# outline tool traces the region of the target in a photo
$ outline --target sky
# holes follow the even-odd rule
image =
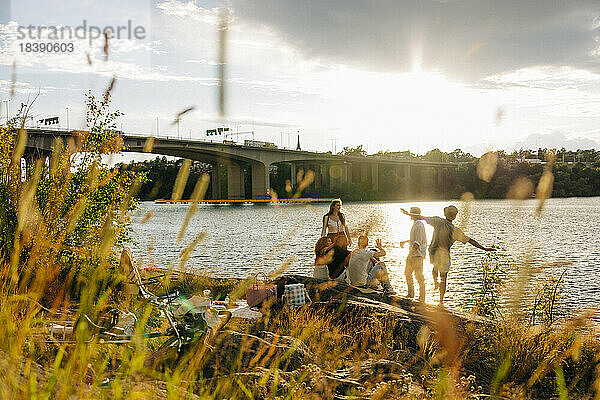
[[[19,104],[38,95],[34,107],[35,120],[59,115],[61,127],[74,129],[84,128],[84,94],[90,89],[101,96],[114,76],[113,107],[124,113],[117,126],[126,132],[207,140],[206,130],[225,125],[241,133],[234,140],[253,139],[272,142],[282,147],[296,147],[299,134],[302,149],[326,151],[361,145],[371,154],[381,150],[424,152],[437,147],[447,152],[459,148],[477,155],[489,150],[545,147],[600,148],[600,0],[375,0],[231,0],[227,1],[151,0],[85,0],[71,3],[57,0],[0,0],[0,120],[16,111]],[[220,118],[218,104],[219,14],[227,13],[225,121]],[[64,51],[26,51],[41,43],[58,43]],[[111,26],[108,60],[103,56],[104,41],[98,33]],[[178,127],[173,123],[176,113],[193,106],[194,110],[184,115]],[[63,37],[52,36],[52,27],[63,28]],[[79,37],[67,37],[70,26]]]

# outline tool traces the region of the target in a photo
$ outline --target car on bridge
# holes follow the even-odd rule
[[[244,142],[244,146],[253,147],[275,148],[279,148],[274,143],[270,142],[259,141],[253,140],[245,140]]]

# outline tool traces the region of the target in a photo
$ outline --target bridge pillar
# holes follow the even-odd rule
[[[318,190],[321,186],[321,182],[320,171],[319,165],[316,163],[312,165],[312,170],[314,174],[314,178],[312,184],[312,186],[314,190]]]
[[[445,195],[444,194],[444,173],[443,175],[444,169],[441,167],[433,167],[433,176],[435,190],[435,194],[441,196]]]
[[[372,163],[374,164],[371,164],[371,177],[372,189],[376,191],[379,191],[379,184],[378,180],[379,172],[378,166],[380,166],[376,163]]]
[[[401,190],[402,196],[405,199],[411,199],[413,195],[413,190],[412,173],[410,165],[406,164],[401,167],[402,171],[402,175],[398,175],[402,177],[403,186]]]
[[[350,172],[351,165],[347,163],[341,164],[332,164],[329,168],[329,177],[330,187],[338,187],[342,184],[348,182],[349,176],[351,176],[351,170]]]
[[[360,164],[360,182],[363,183],[368,181],[368,164]]]
[[[211,179],[212,193],[212,199],[215,200],[221,199],[220,169],[218,163],[214,163],[213,165],[212,163]]]
[[[255,162],[251,164],[252,174],[252,199],[262,199],[269,198],[268,190],[270,189],[270,175],[269,166],[262,162]]]
[[[445,167],[441,167],[439,170],[440,178],[440,191],[442,198],[446,195],[446,177],[447,179],[449,173],[449,169]]]
[[[290,163],[291,166],[290,171],[290,182],[292,189],[292,191],[295,191],[297,186],[297,172],[295,163]]]
[[[321,164],[319,168],[320,168],[320,174],[322,178],[322,187],[326,187],[328,189],[332,188],[331,187],[331,180],[329,168],[329,165],[325,165]]]
[[[347,163],[344,163],[342,166],[342,182],[347,183],[349,180],[349,176],[351,176],[351,169],[350,171],[351,165]]]
[[[319,164],[315,164],[314,167],[314,172],[315,176],[314,183],[315,190],[317,190],[321,189],[322,185],[322,179],[321,170],[322,172],[321,165]]]
[[[227,170],[228,192],[228,199],[242,199],[245,197],[244,192],[244,175],[240,165],[232,162],[227,165]]]

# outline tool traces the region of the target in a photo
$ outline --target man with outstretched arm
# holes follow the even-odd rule
[[[450,249],[454,242],[468,243],[484,251],[495,251],[495,249],[482,246],[475,240],[466,236],[463,231],[452,223],[458,213],[458,209],[452,205],[444,208],[445,219],[438,217],[424,217],[419,214],[412,214],[402,208],[403,213],[410,216],[414,219],[423,220],[434,228],[434,230],[429,248],[430,260],[433,266],[433,277],[436,290],[439,286],[440,296],[440,304],[442,304],[446,290],[447,278],[451,263],[450,254]],[[438,272],[440,277],[440,281],[438,285]]]

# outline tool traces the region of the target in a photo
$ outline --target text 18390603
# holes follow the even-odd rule
[[[19,46],[21,52],[24,53],[70,53],[74,51],[74,42],[61,42],[63,43],[55,42],[27,42],[25,43],[20,43]]]

